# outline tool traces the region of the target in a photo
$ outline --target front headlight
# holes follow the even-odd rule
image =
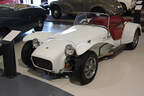
[[[40,41],[39,43],[38,39],[33,39],[33,47],[36,48],[39,46],[40,46]]]
[[[65,53],[66,57],[68,55],[74,55],[75,51],[75,48],[70,44],[68,45],[66,45],[65,49]]]

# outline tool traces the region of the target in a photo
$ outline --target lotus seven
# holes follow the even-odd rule
[[[29,67],[32,68],[37,68],[51,73],[60,74],[69,73],[70,80],[77,80],[82,85],[83,85],[87,84],[93,80],[96,74],[98,67],[98,60],[103,57],[113,55],[116,53],[117,49],[121,48],[121,46],[124,46],[129,49],[134,49],[138,46],[139,37],[141,34],[141,27],[139,24],[133,23],[130,19],[126,19],[119,15],[111,16],[107,14],[101,13],[82,13],[76,17],[75,21],[73,26],[63,32],[54,34],[50,32],[39,32],[33,33],[25,37],[23,40],[25,43],[22,49],[22,53],[21,54],[23,62]]]

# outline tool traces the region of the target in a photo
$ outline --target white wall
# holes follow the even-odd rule
[[[39,5],[37,6],[41,5],[41,0],[33,0],[33,5]],[[31,0],[23,0],[23,3],[26,4],[31,4]]]
[[[26,4],[31,4],[31,0],[23,0],[23,3]]]
[[[41,0],[33,0],[33,4],[36,5],[41,5]]]

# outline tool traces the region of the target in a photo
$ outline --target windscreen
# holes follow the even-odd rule
[[[103,26],[107,27],[108,26],[109,16],[107,14],[99,13],[81,13],[83,14],[79,14],[76,18],[74,24],[77,25],[98,25],[96,26],[100,25],[98,26]]]

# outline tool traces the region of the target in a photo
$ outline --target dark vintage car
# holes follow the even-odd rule
[[[46,18],[46,14],[44,9],[40,7],[33,6],[22,4],[0,4],[0,31],[3,32],[13,30],[19,30],[23,32],[25,32],[33,28],[36,30],[34,31],[41,31],[43,27],[44,21]]]
[[[54,1],[50,3],[50,7],[52,12],[52,16],[55,18],[60,18],[62,14],[62,13],[71,14],[77,14],[83,12],[95,12],[108,13],[113,15],[118,14],[122,14],[124,10],[123,9],[120,3],[116,0],[58,0]]]

